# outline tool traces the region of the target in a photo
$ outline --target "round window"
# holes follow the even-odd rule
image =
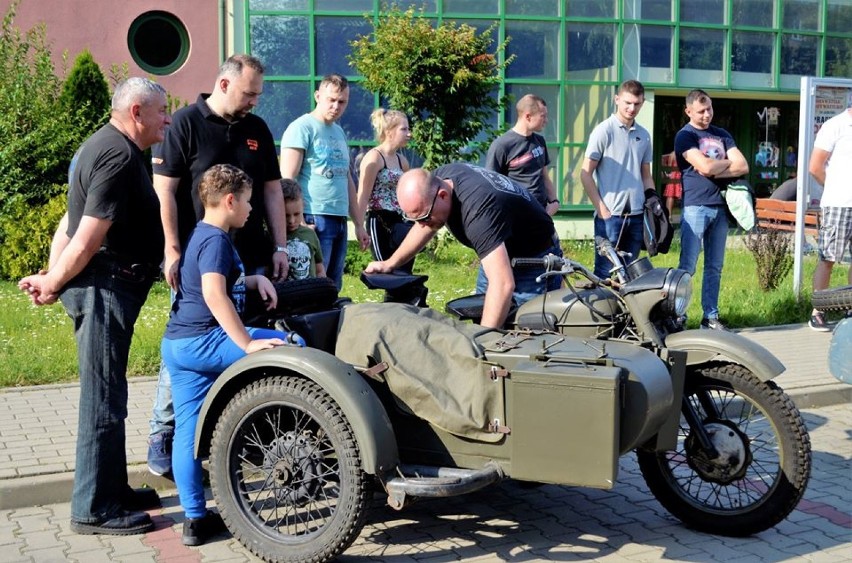
[[[189,55],[189,35],[183,23],[175,15],[162,11],[151,11],[138,16],[132,23],[128,32],[128,45],[131,55],[136,63],[142,69],[155,75],[166,75],[175,71],[183,65]]]

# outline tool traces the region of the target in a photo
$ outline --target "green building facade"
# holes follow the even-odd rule
[[[665,155],[673,150],[673,135],[687,121],[683,111],[683,96],[692,88],[703,88],[714,97],[715,124],[728,128],[752,164],[751,181],[759,193],[768,193],[794,170],[798,156],[798,101],[801,76],[852,77],[852,0],[418,0],[413,2],[399,1],[401,7],[414,6],[436,21],[465,22],[483,31],[497,21],[494,44],[511,37],[506,54],[517,57],[504,73],[500,91],[518,97],[532,91],[547,100],[551,115],[545,133],[553,164],[553,178],[561,194],[563,216],[590,212],[578,177],[586,140],[592,128],[612,112],[614,88],[623,80],[635,77],[646,85],[646,103],[637,120],[652,132],[655,148],[654,175],[660,188],[668,181]],[[348,63],[351,41],[372,31],[368,17],[378,17],[384,4],[378,0],[231,0],[230,52],[249,52],[262,58],[267,68],[264,96],[258,110],[278,138],[291,120],[312,109],[313,92],[320,77],[331,72],[344,73],[353,83],[349,108],[342,120],[354,152],[373,143],[368,116],[381,100],[360,86],[358,76]],[[502,129],[514,124],[514,108],[508,108],[504,115],[494,116],[494,123]]]

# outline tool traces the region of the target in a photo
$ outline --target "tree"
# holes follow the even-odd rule
[[[501,71],[511,62],[510,58],[499,64],[499,56],[505,49],[507,42],[498,45],[494,52],[490,52],[492,27],[480,34],[470,25],[446,22],[436,27],[420,12],[416,16],[413,7],[404,12],[394,6],[375,21],[373,33],[352,42],[353,52],[349,58],[350,63],[364,78],[363,86],[389,100],[389,106],[407,113],[411,122],[414,150],[424,158],[424,166],[430,169],[458,159],[475,160],[486,150],[494,131],[488,122],[506,105],[506,97],[497,97]],[[487,133],[488,140],[477,141],[481,133]]]
[[[0,215],[10,203],[20,198],[32,205],[42,204],[57,194],[56,190],[66,183],[68,166],[74,152],[85,137],[81,132],[78,115],[66,114],[58,102],[62,82],[56,75],[43,23],[23,33],[14,24],[17,2],[11,4],[0,25],[0,108],[0,174]]]
[[[108,118],[110,109],[110,93],[108,84],[102,71],[93,58],[90,52],[86,49],[78,55],[71,70],[62,86],[59,102],[60,106],[68,113],[76,113],[81,117],[84,128],[83,136],[87,137],[105,123]]]

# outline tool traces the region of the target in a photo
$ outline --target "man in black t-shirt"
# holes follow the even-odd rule
[[[169,118],[164,88],[144,78],[130,78],[115,87],[110,121],[87,140],[78,151],[70,176],[68,207],[52,242],[48,271],[22,279],[18,284],[38,306],[60,300],[74,323],[80,378],[80,401],[74,484],[71,502],[71,530],[81,534],[138,534],[154,528],[149,515],[140,510],[160,505],[156,494],[146,496],[129,488],[126,465],[125,432],[128,393],[126,372],[133,327],[154,280],[159,274],[163,243],[158,201],[149,176],[142,151],[162,140]]]
[[[546,283],[535,283],[535,278],[543,272],[541,268],[513,269],[510,259],[518,257],[541,257],[549,253],[561,255],[552,219],[525,189],[498,173],[468,163],[452,163],[439,168],[432,174],[423,169],[413,169],[403,175],[398,184],[398,200],[407,219],[415,224],[398,249],[388,260],[369,263],[365,272],[389,272],[412,259],[444,225],[463,244],[473,249],[481,261],[480,277],[477,281],[477,290],[486,294],[481,325],[494,328],[502,327],[514,298],[518,305],[538,294],[560,287],[560,279],[553,277]]]
[[[560,203],[557,197],[556,190],[548,174],[548,168],[550,161],[544,137],[539,134],[547,124],[548,108],[543,98],[533,94],[527,94],[516,103],[517,119],[515,124],[510,130],[496,138],[491,144],[487,153],[485,167],[507,176],[516,183],[528,189],[552,217],[558,210]]]

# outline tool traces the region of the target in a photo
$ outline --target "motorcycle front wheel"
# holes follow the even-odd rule
[[[811,446],[809,436],[800,413],[788,396],[771,381],[762,382],[743,366],[727,364],[695,369],[687,375],[685,398],[692,406],[719,455],[713,459],[708,456],[682,413],[679,427],[677,449],[665,452],[637,451],[637,457],[642,474],[652,493],[667,510],[687,525],[702,532],[730,536],[748,536],[770,528],[785,518],[795,507],[804,493],[811,470]]]
[[[337,403],[315,382],[295,377],[272,377],[254,382],[238,392],[228,403],[218,421],[211,442],[210,469],[211,487],[222,517],[233,536],[251,551],[266,561],[287,562],[318,562],[331,560],[350,546],[363,527],[367,496],[359,451],[351,426]]]

